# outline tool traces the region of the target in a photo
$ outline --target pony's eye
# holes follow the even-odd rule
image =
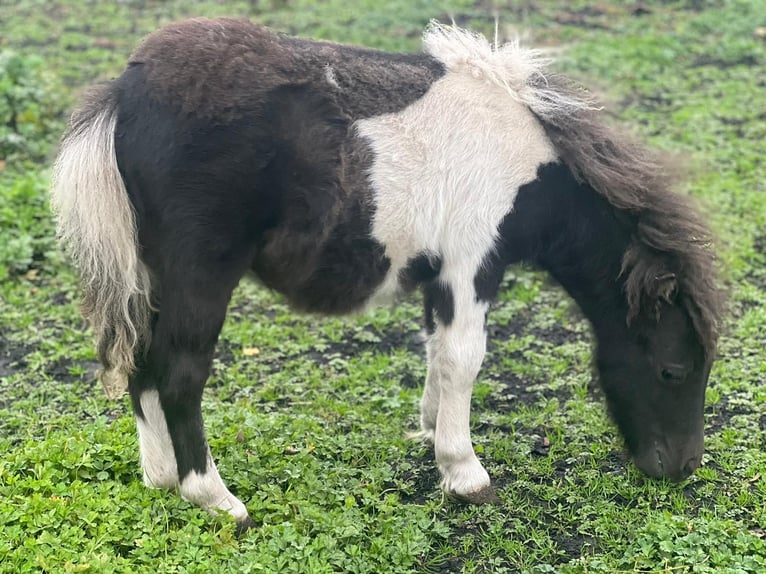
[[[684,381],[688,373],[688,368],[683,365],[677,364],[670,364],[663,366],[660,372],[661,379],[665,382],[670,383],[680,383]]]

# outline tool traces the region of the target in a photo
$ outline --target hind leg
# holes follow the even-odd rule
[[[213,513],[226,512],[235,518],[240,528],[249,526],[251,522],[244,505],[225,486],[213,461],[205,436],[201,410],[202,391],[209,374],[214,348],[224,320],[230,295],[239,278],[240,272],[199,263],[183,267],[187,271],[167,274],[160,279],[160,309],[154,325],[149,350],[131,381],[130,389],[137,420],[141,451],[141,461],[146,484],[154,487],[177,488],[183,498]]]

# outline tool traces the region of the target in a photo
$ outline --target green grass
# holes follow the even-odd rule
[[[645,14],[626,2],[446,2],[303,0],[244,2],[0,0],[0,52],[13,53],[27,64],[21,110],[23,142],[12,137],[0,162],[0,531],[0,572],[367,572],[758,573],[766,571],[766,181],[763,146],[766,136],[766,42],[755,30],[766,23],[763,0],[644,2]],[[78,314],[76,279],[56,249],[45,198],[54,139],[78,90],[95,79],[116,76],[138,38],[163,23],[189,14],[248,16],[290,32],[396,50],[417,50],[420,31],[430,17],[451,18],[491,34],[496,6],[503,35],[522,30],[531,43],[565,48],[557,66],[596,88],[618,120],[689,165],[686,189],[704,205],[721,240],[721,253],[731,297],[729,319],[707,395],[707,448],[703,467],[682,485],[648,480],[623,459],[621,441],[592,385],[589,330],[563,294],[538,273],[517,268],[508,273],[502,295],[490,317],[491,346],[475,392],[472,427],[476,448],[499,489],[500,507],[464,507],[442,498],[431,450],[405,440],[405,432],[417,429],[417,404],[426,370],[418,340],[420,314],[417,301],[357,318],[327,321],[291,314],[280,298],[248,283],[238,289],[221,340],[203,405],[210,439],[221,473],[260,526],[238,540],[228,519],[212,517],[172,495],[142,487],[134,424],[127,399],[108,403],[94,379],[96,365],[92,342]]]

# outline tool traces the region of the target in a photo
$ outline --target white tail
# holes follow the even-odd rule
[[[102,88],[92,94],[72,117],[69,130],[63,139],[54,167],[52,187],[52,206],[56,219],[59,239],[79,270],[83,291],[83,314],[95,331],[99,358],[104,368],[101,377],[107,396],[114,399],[127,389],[129,374],[134,370],[136,353],[148,346],[151,333],[151,289],[149,271],[139,257],[135,216],[117,164],[114,137],[117,110],[108,90]]]

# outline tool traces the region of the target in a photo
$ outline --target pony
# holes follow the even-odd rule
[[[472,387],[485,355],[487,315],[507,266],[524,261],[547,271],[572,297],[593,327],[596,371],[611,415],[636,466],[650,476],[682,481],[702,463],[704,394],[716,348],[722,304],[710,231],[689,198],[672,192],[672,178],[650,150],[606,125],[590,96],[570,80],[553,72],[542,52],[511,43],[500,46],[471,31],[432,22],[424,31],[422,53],[391,53],[287,36],[243,19],[193,19],[168,25],[144,38],[120,76],[86,92],[63,137],[53,172],[52,201],[60,240],[80,272],[84,314],[95,333],[104,386],[110,397],[129,390],[137,426],[144,484],[178,491],[184,499],[214,513],[229,513],[242,531],[254,525],[243,503],[228,490],[213,461],[202,422],[201,397],[232,291],[244,275],[253,275],[300,311],[321,314],[348,314],[414,290],[422,291],[428,368],[420,408],[420,437],[433,443],[443,491],[470,504],[497,501],[489,476],[473,451],[469,427]]]

